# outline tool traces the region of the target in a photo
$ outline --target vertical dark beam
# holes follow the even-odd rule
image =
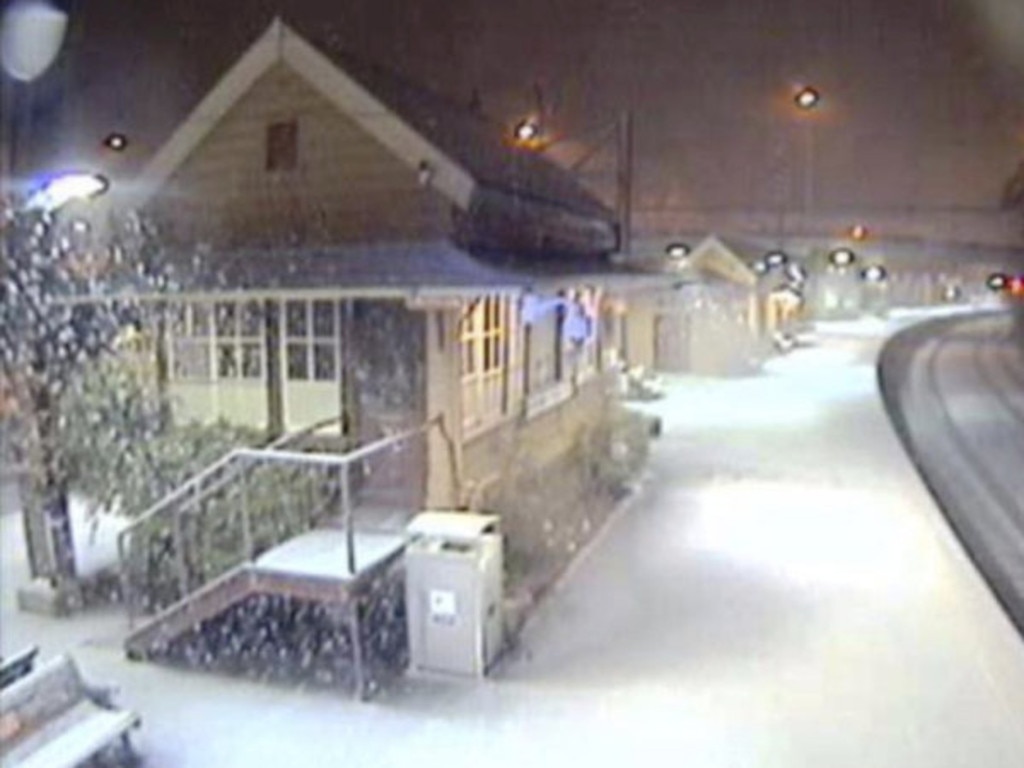
[[[273,438],[282,435],[284,431],[284,412],[283,391],[284,369],[282,358],[281,333],[282,315],[279,304],[276,300],[268,299],[263,302],[264,316],[265,342],[264,354],[266,363],[265,367],[267,404],[267,431]]]
[[[347,555],[347,569],[350,576],[355,576],[357,565],[355,553],[355,537],[354,533],[349,471],[349,463],[340,465],[338,472],[340,510],[345,532]]]
[[[632,201],[633,174],[634,170],[633,155],[633,120],[631,112],[625,111],[620,115],[618,127],[617,170],[617,206],[620,246],[619,250],[622,255],[628,257],[631,251]]]
[[[251,470],[247,466],[240,470],[239,475],[242,485],[240,491],[241,495],[242,535],[245,562],[251,562],[255,556],[255,549],[250,509],[248,476]],[[247,463],[247,459],[242,460]]]
[[[528,398],[532,391],[532,363],[533,329],[532,324],[524,324],[523,355],[524,399]]]
[[[364,653],[362,629],[361,612],[363,596],[358,588],[349,596],[348,615],[349,634],[351,639],[355,689],[356,695],[360,701],[364,701],[368,696],[364,666]]]
[[[354,300],[345,298],[342,302],[340,313],[340,330],[339,337],[340,353],[338,361],[341,381],[340,394],[340,403],[342,418],[342,434],[348,438],[358,438],[358,414],[356,384],[356,378],[354,372],[356,355],[355,342],[355,317]]]
[[[156,317],[154,326],[154,362],[156,385],[157,392],[161,403],[160,421],[162,426],[168,425],[172,418],[172,412],[170,407],[169,390],[170,369],[168,352],[169,346],[169,328],[167,320],[168,306],[166,302],[159,302],[155,309]]]
[[[566,314],[566,310],[564,306],[560,304],[556,309],[554,342],[555,348],[555,381],[560,382],[564,381],[565,367],[565,359],[564,329]],[[564,290],[558,294],[560,298],[564,298]]]

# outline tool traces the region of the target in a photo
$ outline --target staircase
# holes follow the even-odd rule
[[[290,450],[283,441],[264,449],[239,448],[231,451],[151,507],[120,534],[118,542],[123,592],[132,628],[124,647],[129,658],[154,660],[275,677],[286,667],[293,676],[332,684],[349,683],[363,699],[405,664],[405,640],[402,567],[404,524],[417,508],[380,507],[372,484],[360,482],[374,462],[391,461],[402,451],[422,449],[430,423],[341,454]],[[276,631],[281,626],[293,627],[292,634]],[[300,642],[303,626],[311,639]]]

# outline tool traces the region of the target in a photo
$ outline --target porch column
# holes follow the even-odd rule
[[[429,312],[428,321],[424,324],[426,335],[426,397],[428,418],[441,417],[441,426],[432,428],[428,435],[427,466],[427,506],[436,509],[448,509],[457,507],[461,503],[459,487],[462,461],[460,391],[461,387],[460,354],[458,339],[458,309],[440,309]]]

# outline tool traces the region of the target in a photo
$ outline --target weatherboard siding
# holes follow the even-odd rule
[[[328,244],[432,239],[446,236],[451,219],[450,206],[440,194],[420,186],[417,171],[403,164],[366,132],[317,93],[283,64],[269,70],[226,114],[173,175],[151,204],[178,243],[205,242],[215,246],[293,244]],[[295,119],[298,125],[298,155],[295,170],[266,170],[266,131],[270,124]]]

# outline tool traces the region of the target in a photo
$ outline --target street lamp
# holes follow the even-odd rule
[[[872,265],[865,268],[861,274],[863,281],[870,283],[882,283],[886,281],[887,277],[887,271],[882,265]]]
[[[829,255],[829,264],[835,267],[842,268],[850,266],[857,259],[854,253],[851,249],[845,248],[840,248],[832,251]]]
[[[814,168],[815,162],[814,120],[811,119],[811,114],[821,106],[822,94],[818,89],[810,85],[803,85],[797,89],[793,95],[793,102],[805,123],[804,148],[804,183],[802,212],[804,220],[803,228],[806,232],[809,228],[815,193],[815,172]]]
[[[529,117],[522,120],[515,125],[513,133],[517,143],[528,145],[532,145],[540,139],[542,133],[539,121],[534,117]]]
[[[72,172],[59,175],[51,179],[29,197],[25,206],[30,209],[40,209],[49,213],[54,212],[72,201],[93,199],[109,190],[109,181],[102,175],[90,173]]]
[[[117,152],[122,152],[128,147],[128,140],[125,134],[118,132],[113,132],[106,136],[103,142],[103,146],[112,151]]]
[[[675,260],[681,260],[687,257],[691,253],[691,249],[688,244],[680,242],[671,242],[665,247],[665,252],[668,257]]]
[[[627,257],[631,250],[632,218],[633,146],[633,124],[631,111],[621,113],[618,120],[604,127],[590,149],[568,167],[569,171],[574,173],[587,163],[610,138],[615,138],[616,172],[616,217],[618,222],[620,254]],[[537,116],[529,116],[519,121],[512,130],[515,145],[540,152],[566,140],[566,136],[551,140],[547,137]]]
[[[798,108],[804,111],[809,111],[815,109],[819,104],[821,100],[821,94],[817,89],[811,86],[803,86],[793,95],[794,102]]]

